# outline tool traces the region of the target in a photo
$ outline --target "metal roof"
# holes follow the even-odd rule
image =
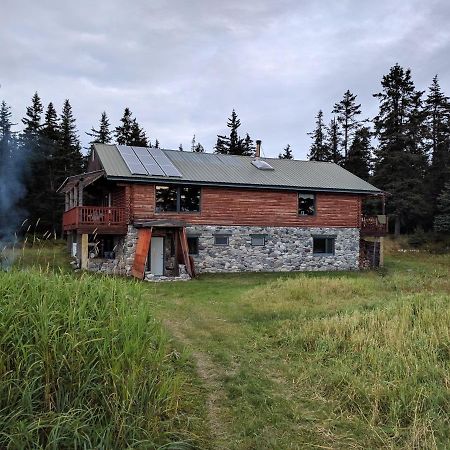
[[[289,189],[369,193],[381,193],[380,190],[336,164],[327,162],[305,161],[268,158],[260,158],[272,166],[274,170],[260,170],[251,163],[255,157],[214,154],[162,149],[162,151],[182,174],[181,178],[174,178],[144,175],[133,175],[128,168],[115,145],[95,144],[95,150],[106,173],[107,179],[118,179],[142,182],[192,183],[208,185],[235,186],[243,186],[247,187]]]

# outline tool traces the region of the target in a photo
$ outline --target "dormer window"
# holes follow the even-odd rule
[[[298,195],[298,213],[300,216],[307,215],[312,216],[310,215],[315,215],[315,194],[313,193],[304,193],[300,192]]]

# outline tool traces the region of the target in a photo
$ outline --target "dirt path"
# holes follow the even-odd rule
[[[228,450],[231,448],[228,446],[230,433],[229,426],[230,422],[230,418],[225,415],[223,406],[226,400],[226,393],[222,385],[223,372],[219,370],[208,355],[195,349],[193,342],[184,334],[180,323],[172,320],[164,320],[163,322],[175,339],[189,349],[196,367],[197,374],[202,381],[207,392],[207,397],[206,404],[210,430],[212,436],[214,440],[211,447],[215,449]]]

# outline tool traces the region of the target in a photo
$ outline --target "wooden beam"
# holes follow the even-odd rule
[[[189,255],[189,251],[187,238],[186,231],[185,227],[182,227],[179,232],[180,234],[180,240],[183,257],[187,272],[191,278],[194,278],[193,262],[190,258]]]
[[[138,230],[138,237],[137,241],[134,261],[131,273],[134,277],[143,280],[145,272],[145,267],[148,256],[151,246],[152,228],[143,228]]]
[[[81,269],[83,270],[87,270],[88,268],[88,234],[82,234],[81,237]]]

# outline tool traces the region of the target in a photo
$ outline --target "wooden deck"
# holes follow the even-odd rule
[[[372,237],[379,237],[386,236],[388,232],[388,224],[386,216],[362,216],[361,223],[361,236]]]
[[[97,233],[98,234],[126,234],[127,230],[127,221],[125,208],[86,206],[77,206],[63,213],[63,227],[64,231],[77,230],[78,233],[85,234]]]

